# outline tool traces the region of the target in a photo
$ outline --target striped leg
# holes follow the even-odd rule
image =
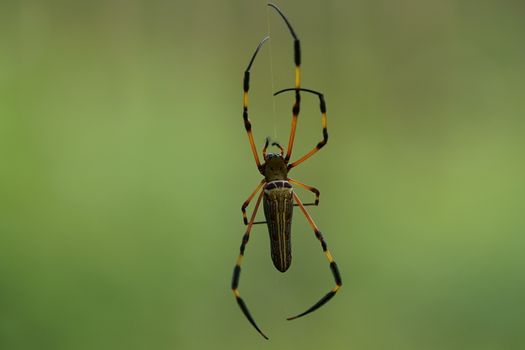
[[[293,114],[290,134],[288,144],[287,150],[285,158],[285,162],[288,163],[290,159],[294,143],[295,136],[296,132],[297,122],[300,110],[300,95],[299,90],[296,90],[295,97],[295,102],[292,110],[292,114]]]
[[[295,193],[293,193],[294,199],[299,205],[302,211],[315,233],[316,237],[320,242],[324,253],[330,263],[330,267],[336,284],[334,288],[323,297],[315,304],[304,312],[297,315],[293,317],[288,318],[288,320],[292,320],[301,317],[314,311],[326,303],[335,295],[342,285],[342,280],[338,269],[333,257],[328,249],[323,237],[313,220],[307,212],[306,209],[298,197]]]
[[[312,205],[318,206],[319,202],[320,192],[319,190],[315,188],[302,183],[296,180],[289,178],[288,177],[288,181],[293,184],[297,185],[315,194],[316,195],[315,200],[315,202],[311,203],[303,203],[304,206],[314,206]],[[294,206],[298,206],[298,204],[294,204]]]
[[[240,253],[237,259],[232,278],[231,288],[239,306],[246,317],[256,330],[266,339],[268,338],[259,328],[255,322],[249,311],[238,290],[239,278],[240,278],[241,266],[242,260],[244,256],[245,247],[248,242],[250,233],[254,222],[257,211],[264,193],[262,191],[258,198],[253,212],[245,233],[243,236],[242,242],[240,248]]]
[[[243,219],[245,225],[248,225],[248,221],[246,213],[246,209],[249,204],[253,198],[257,193],[262,188],[266,181],[263,178],[254,191],[252,192],[248,198],[243,204],[241,208]],[[255,221],[254,224],[256,224]],[[263,222],[258,222],[261,223]]]
[[[322,128],[323,138],[312,150],[302,157],[293,163],[288,165],[288,170],[292,169],[309,158],[323,147],[325,146],[328,140],[327,124],[326,105],[323,94],[309,89],[301,89],[299,90],[304,91],[318,95],[320,102],[320,109],[322,116]],[[289,89],[284,89],[274,93],[274,96],[282,93],[288,91],[296,91],[297,94],[297,88],[287,88]]]
[[[250,74],[250,70],[253,63],[258,52],[268,38],[266,35],[258,45],[251,59],[247,68],[244,73],[243,86],[243,117],[245,128],[247,132],[251,149],[255,159],[256,164],[260,172],[262,172],[262,167],[256,148],[251,127],[251,123],[248,117],[248,97]]]
[[[301,50],[300,41],[298,38],[289,21],[279,8],[275,5],[270,3],[268,5],[277,11],[286,24],[294,40],[294,52],[295,74],[295,102],[292,110],[293,114],[292,122],[287,151],[286,154],[285,161],[288,162],[291,156],[292,151],[296,132],[297,122],[300,109],[300,99],[301,71]]]

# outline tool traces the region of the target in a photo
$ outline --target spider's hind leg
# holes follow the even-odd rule
[[[286,320],[292,320],[301,317],[310,313],[316,310],[333,298],[342,285],[342,281],[340,273],[331,253],[330,252],[327,247],[327,245],[320,231],[309,214],[297,195],[293,193],[294,198],[297,203],[301,209],[307,220],[314,231],[316,237],[320,242],[324,253],[330,265],[330,267],[335,283],[335,287],[333,288],[323,297],[315,304],[305,311],[295,316],[289,318]]]
[[[245,316],[257,331],[266,339],[268,338],[260,329],[253,318],[239,292],[238,289],[239,282],[241,270],[241,265],[244,255],[246,244],[248,243],[251,230],[253,226],[254,220],[258,210],[261,200],[263,196],[264,192],[261,192],[256,202],[255,207],[250,220],[247,227],[246,231],[243,236],[242,241],[240,248],[240,252],[238,257],[234,268],[231,286],[232,291],[240,308]]]

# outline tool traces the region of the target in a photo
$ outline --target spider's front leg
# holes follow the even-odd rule
[[[270,37],[266,36],[258,45],[250,60],[249,64],[244,73],[243,84],[243,116],[244,124],[246,131],[248,135],[249,141],[254,158],[259,171],[262,173],[262,166],[258,155],[253,136],[251,123],[248,117],[248,96],[250,77],[250,70],[253,63],[257,54],[262,46],[266,41]]]
[[[298,119],[300,110],[301,96],[300,97],[301,85],[301,46],[300,41],[291,24],[287,17],[284,14],[276,5],[269,3],[268,6],[273,7],[279,15],[284,21],[289,30],[294,42],[293,47],[294,53],[295,75],[295,101],[292,110],[292,120],[291,127],[285,160],[287,164],[289,160],[290,160],[294,144]]]
[[[312,90],[303,88],[287,88],[274,93],[274,96],[278,95],[284,92],[291,91],[295,91],[297,95],[298,91],[304,91],[313,94],[317,95],[319,98],[321,115],[323,139],[309,152],[305,155],[294,162],[288,165],[288,171],[295,167],[309,158],[318,151],[325,146],[328,140],[327,123],[326,105],[324,97],[322,93]]]

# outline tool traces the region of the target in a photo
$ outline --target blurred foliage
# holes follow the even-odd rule
[[[0,349],[239,349],[243,348],[306,349],[520,349],[523,343],[525,278],[523,273],[525,105],[524,1],[360,1],[280,2],[303,43],[303,85],[326,93],[330,141],[320,153],[292,172],[293,177],[321,189],[321,206],[310,208],[337,260],[345,283],[339,295],[316,313],[291,323],[283,320],[309,306],[333,286],[328,265],[305,219],[296,211],[293,228],[294,259],[290,270],[282,275],[271,265],[266,227],[256,226],[246,252],[240,288],[254,316],[270,338],[270,344],[260,337],[243,317],[228,287],[244,228],[239,207],[260,180],[250,152],[241,117],[241,75],[258,41],[269,31],[272,39],[253,66],[250,114],[259,148],[267,135],[287,143],[293,95],[271,96],[272,91],[293,85],[292,41],[282,21],[260,1],[70,1],[2,0],[0,10]],[[304,95],[294,155],[301,156],[321,139],[321,127],[316,98]],[[305,200],[311,194],[297,190]]]

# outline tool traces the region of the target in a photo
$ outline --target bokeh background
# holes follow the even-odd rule
[[[251,118],[258,147],[266,136],[287,143],[293,96],[271,97],[272,91],[293,86],[292,40],[281,20],[260,1],[140,1],[136,0],[72,1],[1,0],[0,9],[0,349],[7,349],[368,349],[521,349],[525,340],[524,274],[525,146],[525,6],[523,1],[414,0],[344,1],[279,1],[303,43],[303,86],[323,91],[327,98],[330,141],[316,156],[293,171],[293,177],[321,189],[321,205],[309,208],[339,263],[344,283],[340,293],[321,310],[291,323],[284,318],[304,310],[334,286],[330,271],[316,239],[299,211],[295,214],[293,228],[294,263],[285,275],[272,267],[266,227],[256,226],[246,252],[239,288],[260,326],[270,337],[269,343],[259,336],[241,314],[230,291],[231,274],[244,230],[239,207],[259,181],[242,122],[242,74],[258,41],[269,31],[272,39],[261,52],[252,70]],[[321,126],[317,99],[304,94],[294,156],[305,153],[321,139]],[[304,201],[311,194],[297,189]]]

